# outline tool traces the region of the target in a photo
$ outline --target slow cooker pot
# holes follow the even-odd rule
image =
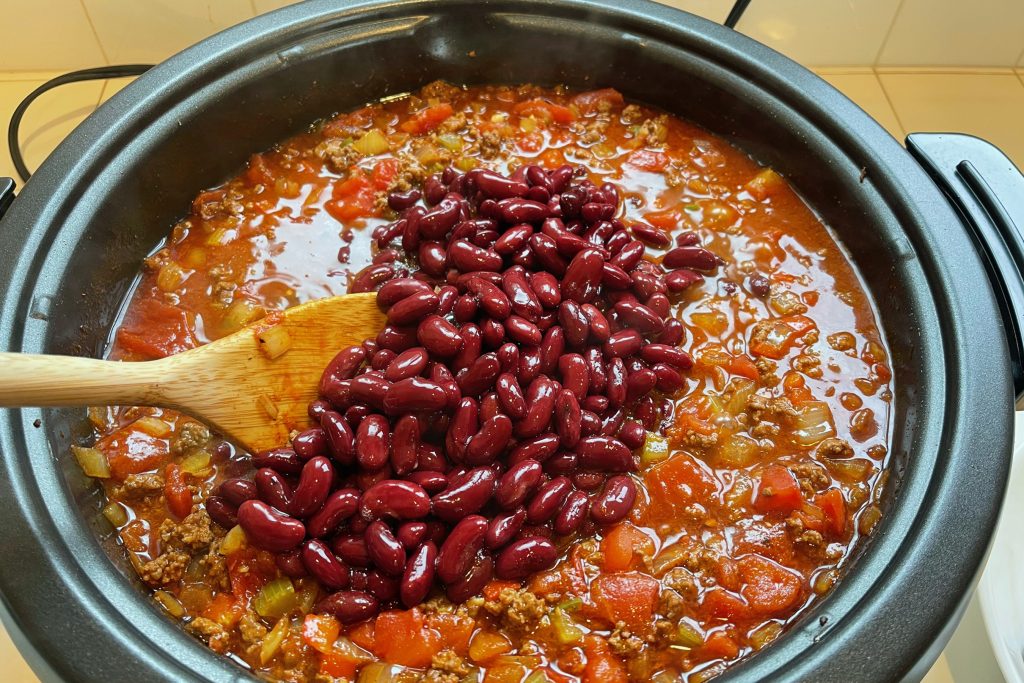
[[[45,162],[0,220],[0,345],[4,350],[98,356],[142,259],[202,189],[219,183],[240,169],[248,156],[298,131],[315,119],[440,78],[459,83],[527,82],[613,88],[703,125],[786,175],[837,235],[868,284],[891,349],[895,388],[891,471],[881,523],[849,561],[843,580],[772,645],[732,669],[719,680],[869,681],[918,678],[928,668],[952,631],[983,563],[1003,495],[1009,465],[1014,394],[1024,388],[1021,342],[1024,250],[1013,220],[1024,226],[1024,181],[1005,156],[981,141],[961,136],[911,136],[906,150],[865,113],[815,75],[758,43],[708,21],[643,0],[610,3],[545,0],[410,0],[382,3],[317,0],[268,14],[214,36],[149,71],[85,121]],[[186,634],[149,601],[98,514],[101,496],[68,456],[69,445],[89,433],[82,411],[21,409],[0,412],[0,586],[3,616],[20,648],[44,681],[244,681],[249,675]]]

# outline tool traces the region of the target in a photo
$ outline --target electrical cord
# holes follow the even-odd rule
[[[8,129],[8,147],[14,167],[23,182],[27,182],[31,174],[24,161],[19,142],[19,128],[25,113],[31,104],[45,92],[65,84],[76,82],[134,76],[142,75],[154,65],[135,64],[133,65],[119,65],[91,68],[70,72],[56,77],[40,85],[22,100],[12,114]]]
[[[735,29],[736,25],[752,0],[736,0],[727,17],[723,23],[726,27]]]

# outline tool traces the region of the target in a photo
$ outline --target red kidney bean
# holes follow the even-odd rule
[[[292,487],[281,474],[270,468],[264,467],[257,470],[254,480],[260,499],[266,503],[283,512],[288,512],[293,494]]]
[[[600,419],[595,412],[588,410],[581,410],[581,436],[588,436],[600,433],[602,424]]]
[[[557,279],[553,274],[546,272],[535,272],[530,275],[530,285],[540,303],[544,308],[551,309],[558,307],[561,302],[561,295],[560,286]]]
[[[360,511],[364,519],[369,521],[381,519],[409,520],[423,518],[429,514],[431,504],[430,497],[422,487],[410,481],[389,479],[377,483],[368,488],[363,495],[360,506]]]
[[[669,273],[664,276],[664,280],[667,290],[671,292],[676,293],[683,291],[694,285],[703,281],[703,275],[695,271],[687,269],[678,269]]]
[[[520,385],[528,385],[541,374],[541,353],[539,347],[525,349],[520,353],[519,366],[516,375]]]
[[[505,270],[502,276],[502,287],[511,305],[513,313],[531,321],[536,320],[541,314],[543,310],[541,303],[526,277],[525,270],[519,267],[513,267]]]
[[[390,325],[386,325],[377,336],[377,343],[382,348],[386,348],[398,353],[417,345],[416,327],[398,327]]]
[[[564,275],[568,266],[564,258],[560,255],[555,242],[551,237],[540,233],[536,233],[529,238],[528,243],[540,266],[546,271],[558,277],[560,277]]]
[[[543,461],[555,453],[559,445],[560,440],[557,434],[549,432],[544,434],[520,441],[510,452],[507,459],[508,465],[512,467],[523,461],[530,459],[539,461]]]
[[[640,352],[640,357],[645,361],[651,363],[664,363],[683,371],[688,370],[693,366],[693,358],[685,351],[679,348],[657,343],[652,343],[644,345]]]
[[[421,291],[413,294],[403,299],[390,307],[387,312],[387,321],[393,325],[408,325],[420,321],[426,316],[437,311],[440,301],[438,296],[432,291]]]
[[[379,470],[388,462],[391,436],[388,421],[384,416],[374,414],[366,417],[360,424],[356,434],[355,447],[356,457],[361,467],[371,472]]]
[[[559,476],[542,485],[526,506],[527,516],[527,521],[532,524],[543,524],[552,518],[565,497],[572,489],[571,482],[566,476]]]
[[[377,569],[390,576],[398,576],[403,573],[406,561],[406,550],[383,521],[378,520],[370,523],[367,527],[364,535],[368,556]]]
[[[496,379],[496,392],[502,408],[511,418],[522,419],[528,412],[525,398],[515,375],[509,372],[505,372]]]
[[[322,614],[329,614],[337,618],[342,624],[347,625],[355,624],[366,620],[376,615],[380,609],[380,604],[377,598],[368,592],[354,591],[338,591],[320,600],[314,608],[314,612]]]
[[[449,487],[432,498],[434,515],[445,522],[454,522],[468,515],[473,514],[480,510],[491,498],[496,484],[496,475],[494,469],[487,467],[478,467],[467,472],[464,476],[450,482]]]
[[[580,465],[583,469],[611,472],[628,472],[636,469],[636,464],[633,454],[628,447],[620,441],[610,436],[599,435],[582,438],[576,448]]]
[[[564,299],[570,299],[580,303],[585,303],[591,301],[598,291],[602,276],[604,259],[600,251],[594,248],[587,248],[577,254],[569,264],[561,283],[561,292]]]
[[[386,411],[391,414],[399,414],[417,411],[435,411],[444,408],[448,401],[448,397],[443,388],[437,383],[418,377],[408,377],[390,385],[384,400],[384,406]]]
[[[435,315],[431,315],[424,319],[416,329],[416,340],[433,355],[444,358],[452,357],[458,353],[463,344],[463,338],[460,334],[460,331],[445,319]]]
[[[660,333],[664,327],[663,318],[646,306],[638,303],[622,300],[615,304],[614,311],[625,326],[634,330],[643,336],[654,336]]]
[[[562,211],[563,217],[575,217],[581,213],[583,204],[585,203],[585,195],[579,190],[571,187],[561,192],[559,204]]]
[[[319,423],[324,413],[333,408],[326,400],[318,399],[310,403],[307,412],[309,418],[315,422]]]
[[[360,568],[350,569],[350,590],[357,591],[368,591],[368,573],[366,569]]]
[[[259,548],[273,552],[283,552],[293,549],[305,538],[306,530],[302,522],[280,512],[263,501],[249,500],[240,505],[237,512],[238,523],[245,532],[249,542]]]
[[[498,550],[511,542],[522,529],[526,520],[526,512],[524,508],[520,507],[513,511],[497,515],[491,520],[484,538],[484,546],[490,550]]]
[[[428,595],[434,581],[435,573],[435,565],[438,553],[436,545],[430,541],[426,541],[417,547],[407,564],[400,583],[399,593],[402,603],[408,608],[414,607],[422,602]]]
[[[351,566],[360,567],[369,567],[372,563],[364,536],[359,536],[348,534],[343,534],[335,537],[330,543],[332,551],[347,564]]]
[[[514,344],[510,342],[500,346],[496,352],[503,373],[513,373],[518,370],[520,357],[518,347]]]
[[[417,466],[421,430],[419,418],[411,414],[406,414],[397,420],[393,429],[391,454],[390,459],[393,470],[398,476],[403,476],[415,470]]]
[[[352,406],[345,411],[344,418],[347,425],[351,428],[358,428],[358,426],[366,416],[372,413],[373,409],[366,405],[358,404]],[[353,434],[353,455],[352,460],[354,463],[354,431]]]
[[[573,451],[560,451],[544,462],[543,466],[546,473],[553,476],[564,475],[568,476],[574,473],[578,468],[578,456]]]
[[[302,578],[310,575],[303,562],[301,549],[293,549],[293,550],[275,555],[275,564],[282,573],[291,578]]]
[[[537,201],[519,198],[507,198],[497,202],[498,209],[500,210],[502,219],[507,223],[513,224],[522,223],[538,223],[551,214],[547,204]]]
[[[334,468],[326,457],[318,456],[307,461],[301,473],[299,481],[292,494],[290,503],[287,512],[296,518],[304,518],[320,510],[329,495],[334,479]]]
[[[656,377],[656,386],[659,391],[668,394],[673,394],[681,389],[685,386],[685,380],[680,372],[674,368],[664,363],[658,363],[652,366],[652,370]]]
[[[502,260],[501,255],[493,251],[479,247],[466,240],[459,239],[451,242],[448,247],[447,252],[448,262],[462,272],[483,271],[497,272],[502,268]]]
[[[438,493],[446,488],[448,484],[448,478],[441,472],[429,470],[420,470],[406,475],[406,480],[416,484],[422,487],[431,495]]]
[[[603,356],[601,350],[596,347],[590,347],[584,352],[584,357],[587,362],[590,380],[590,393],[602,393],[605,389],[607,381],[607,372],[603,360]]]
[[[678,346],[682,341],[684,336],[685,330],[680,320],[671,317],[665,324],[663,331],[657,338],[657,342],[671,346]]]
[[[603,436],[612,436],[616,434],[625,420],[625,412],[622,408],[614,409],[610,409],[604,415],[601,420],[601,428],[599,434]],[[638,417],[643,407],[642,402],[635,411]],[[650,399],[648,397],[643,400]]]
[[[499,254],[505,256],[509,256],[519,251],[527,242],[529,238],[534,232],[533,227],[528,224],[519,224],[505,231],[494,244],[492,248]]]
[[[461,203],[454,197],[450,195],[440,200],[435,208],[428,211],[419,218],[418,223],[419,232],[425,239],[438,240],[444,237],[446,233],[454,227],[461,214]]]
[[[663,248],[668,247],[671,243],[671,239],[669,235],[662,230],[647,224],[638,222],[633,224],[631,228],[634,236],[652,246],[659,248]]]
[[[591,503],[590,515],[593,520],[600,524],[612,524],[622,520],[627,516],[635,501],[637,493],[636,485],[630,477],[625,475],[617,475],[608,479],[602,492],[594,497]]]
[[[416,207],[405,213],[404,219],[405,223],[401,241],[402,249],[407,253],[412,253],[417,249],[421,241],[420,224],[420,220],[427,211],[422,207]]]
[[[562,302],[559,308],[559,321],[564,332],[565,338],[569,345],[575,347],[581,347],[585,344],[590,333],[589,321],[579,304],[571,300],[567,300]]]
[[[379,375],[368,372],[353,378],[350,385],[352,395],[356,400],[378,409],[383,409],[385,397],[391,385]]]
[[[519,344],[530,346],[536,346],[540,344],[542,339],[542,335],[540,330],[536,325],[517,315],[512,315],[505,320],[504,325],[506,336]]]
[[[205,507],[211,519],[225,529],[229,530],[238,524],[238,520],[236,507],[220,496],[209,496],[205,502]]]
[[[449,364],[452,370],[459,371],[469,367],[475,362],[480,355],[482,348],[482,334],[480,328],[474,324],[471,323],[463,325],[460,334],[460,340],[461,348]]]
[[[610,259],[611,263],[619,267],[624,271],[628,272],[635,268],[644,255],[645,248],[642,242],[636,240],[632,240],[625,243],[615,256]]]
[[[545,538],[531,537],[518,540],[511,543],[502,550],[495,562],[495,575],[502,580],[521,579],[534,573],[548,569],[554,565],[557,559],[557,549],[551,541]]]
[[[373,370],[383,371],[393,359],[397,356],[396,352],[386,348],[383,348],[376,351],[373,355],[371,359],[370,365]]]
[[[593,305],[588,303],[581,307],[582,314],[587,318],[589,326],[590,337],[598,343],[604,343],[610,338],[611,332],[609,321],[601,311]]]
[[[464,294],[458,298],[453,309],[454,318],[461,323],[465,323],[475,319],[478,312],[478,304],[475,297],[468,294]]]
[[[446,584],[452,584],[465,577],[471,568],[478,552],[483,548],[485,535],[488,527],[488,520],[480,515],[469,515],[458,522],[454,527],[440,548],[437,556],[436,567],[437,577]]]
[[[235,478],[224,481],[219,487],[217,494],[231,505],[236,507],[247,500],[250,500],[258,497],[258,490],[254,482],[249,480],[239,478]]]
[[[573,484],[576,488],[587,491],[593,491],[600,487],[605,482],[605,475],[600,473],[592,472],[577,472],[572,477]]]
[[[565,498],[554,519],[553,528],[557,534],[564,535],[575,533],[587,518],[589,514],[590,502],[588,496],[582,491],[576,491],[572,492]]]
[[[581,403],[581,407],[585,410],[597,414],[602,413],[609,407],[609,402],[606,396],[598,395],[590,395]]]
[[[376,302],[381,308],[386,310],[413,294],[432,293],[432,289],[429,285],[415,278],[410,277],[394,278],[386,283],[377,291]]]
[[[356,373],[366,359],[366,353],[361,346],[351,346],[339,352],[329,363],[322,374],[321,387],[325,378],[332,377],[343,380],[351,379]]]
[[[641,351],[644,341],[641,333],[634,329],[627,328],[614,333],[603,346],[603,350],[606,356],[610,358],[626,358],[634,355]]]
[[[447,429],[445,444],[448,454],[454,461],[460,462],[464,461],[465,450],[469,440],[479,430],[479,407],[476,399],[465,397],[460,400]]]
[[[661,318],[667,317],[670,314],[671,304],[667,295],[660,293],[655,293],[645,301],[644,305],[650,309]]]
[[[496,199],[506,199],[516,197],[521,197],[527,193],[529,187],[525,182],[513,180],[486,169],[474,169],[475,174],[475,181],[477,189],[486,195]]]
[[[498,482],[494,495],[495,502],[500,508],[508,510],[521,506],[540,484],[543,476],[543,469],[539,461],[529,459],[525,459],[511,466]]]
[[[492,388],[501,370],[500,363],[495,353],[487,353],[480,356],[467,368],[458,373],[456,380],[463,394],[467,396],[476,396]]]
[[[747,281],[748,287],[753,294],[760,298],[766,298],[770,292],[770,282],[768,278],[761,274],[752,274]],[[684,269],[678,271],[674,271],[671,275],[678,273],[688,273]]]
[[[642,368],[628,374],[626,384],[627,389],[625,403],[630,404],[649,393],[655,386],[657,382],[657,377],[652,370],[646,368]]]
[[[574,393],[568,389],[563,389],[557,394],[554,406],[554,423],[562,446],[566,448],[573,448],[580,439],[581,427],[581,415],[579,403]]]
[[[446,587],[446,595],[450,601],[459,604],[480,593],[493,576],[494,561],[489,555],[483,554],[472,567],[464,578]]]
[[[611,408],[618,408],[625,403],[627,396],[627,372],[624,363],[621,358],[613,358],[609,363],[607,367],[607,381],[605,392]]]
[[[686,268],[707,271],[714,271],[718,265],[718,257],[712,252],[699,246],[681,246],[668,251],[663,258],[662,264],[666,269]]]
[[[328,590],[337,590],[349,587],[350,577],[349,568],[342,563],[333,553],[327,545],[317,539],[310,539],[303,544],[301,552],[301,559],[307,571],[312,575]]]
[[[363,293],[372,291],[378,286],[394,277],[395,271],[393,264],[377,264],[368,266],[356,274],[349,285],[348,290],[349,293]]]
[[[320,510],[310,517],[306,522],[307,532],[312,538],[322,538],[330,535],[338,528],[343,521],[351,517],[358,509],[360,501],[360,492],[353,488],[344,488],[332,492],[327,498]]]
[[[631,450],[635,450],[643,446],[646,440],[646,433],[641,423],[636,420],[626,420],[619,430],[617,435],[619,440]]]
[[[563,329],[559,326],[552,326],[545,333],[539,348],[540,371],[542,374],[551,375],[556,371],[560,357],[564,354],[565,346],[565,335]]]
[[[557,385],[546,376],[542,374],[532,381],[527,390],[526,397],[528,408],[527,415],[514,426],[514,433],[517,438],[522,439],[533,437],[545,431],[551,421],[557,389]]]
[[[489,349],[496,349],[505,343],[505,329],[502,323],[492,318],[486,318],[480,321],[481,335],[482,345]]]
[[[662,278],[643,272],[635,271],[629,275],[633,283],[632,289],[639,298],[645,300],[654,294],[667,292],[667,286]]]
[[[481,310],[489,316],[497,320],[503,320],[511,314],[512,307],[508,296],[496,285],[480,277],[472,277],[465,282],[468,291],[476,295]]]
[[[601,280],[602,284],[612,289],[619,290],[625,290],[631,287],[633,281],[627,273],[616,265],[610,262],[605,262],[602,266],[602,276]]]
[[[394,601],[399,597],[400,585],[400,579],[386,575],[378,571],[374,570],[367,573],[367,590],[382,603],[389,603]]]
[[[632,241],[629,236],[625,231],[620,229],[610,236],[605,245],[608,252],[612,254],[618,254],[626,245]]]
[[[568,353],[560,356],[558,360],[558,370],[563,388],[572,392],[576,397],[578,401],[583,401],[587,396],[590,384],[589,371],[586,360],[580,355],[576,353]]]
[[[254,468],[268,468],[283,474],[299,474],[305,462],[290,448],[280,447],[262,451],[252,455],[251,463]]]
[[[387,200],[389,207],[396,212],[400,212],[413,206],[421,199],[422,194],[419,189],[413,188],[404,192],[396,191],[389,193]]]
[[[409,521],[399,526],[396,532],[396,537],[406,548],[411,550],[417,547],[426,538],[428,530],[427,523],[419,521]]]
[[[465,454],[465,462],[470,465],[482,465],[491,463],[504,451],[511,438],[513,428],[512,421],[507,415],[499,414],[485,420],[479,430],[469,441]]]
[[[384,377],[388,382],[394,382],[421,374],[425,368],[429,359],[429,352],[423,347],[416,347],[405,350],[390,362],[385,370]]]

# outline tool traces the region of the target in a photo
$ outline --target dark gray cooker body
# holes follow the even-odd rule
[[[977,578],[1001,504],[1010,458],[1013,360],[1005,338],[998,285],[994,294],[966,223],[913,157],[864,112],[804,68],[727,29],[653,3],[522,0],[369,3],[321,0],[287,8],[221,33],[152,69],[84,122],[40,168],[0,223],[0,349],[91,355],[100,354],[112,321],[146,253],[184,212],[196,192],[232,176],[248,157],[329,114],[441,78],[459,83],[530,82],[614,89],[700,123],[786,175],[835,231],[869,284],[891,347],[896,387],[892,471],[883,520],[859,551],[840,584],[775,643],[719,680],[878,681],[918,677],[939,652]],[[248,680],[248,674],[182,632],[141,594],[130,570],[107,557],[98,494],[68,457],[68,445],[85,436],[82,411],[25,409],[0,412],[0,587],[5,621],[43,679],[110,683],[143,681]]]

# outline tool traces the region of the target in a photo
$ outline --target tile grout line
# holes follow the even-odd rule
[[[252,16],[255,17],[259,15],[259,14],[256,7],[255,0],[249,0],[250,7],[252,11]]]
[[[905,0],[900,0],[899,4],[894,14],[885,36],[876,54],[872,67],[877,67],[881,56],[887,46],[896,23],[902,11]]]
[[[79,3],[85,15],[91,31],[96,41],[102,55],[108,66],[112,63],[95,27],[95,25],[86,5],[84,0],[79,0]],[[94,109],[99,107],[103,100],[103,95],[105,92],[109,79],[104,79],[96,102],[94,106]]]
[[[881,89],[887,103],[900,128],[901,133],[904,139],[900,141],[903,144],[907,135],[909,134],[906,126],[903,122],[882,79],[876,70],[874,74],[875,79]]]

